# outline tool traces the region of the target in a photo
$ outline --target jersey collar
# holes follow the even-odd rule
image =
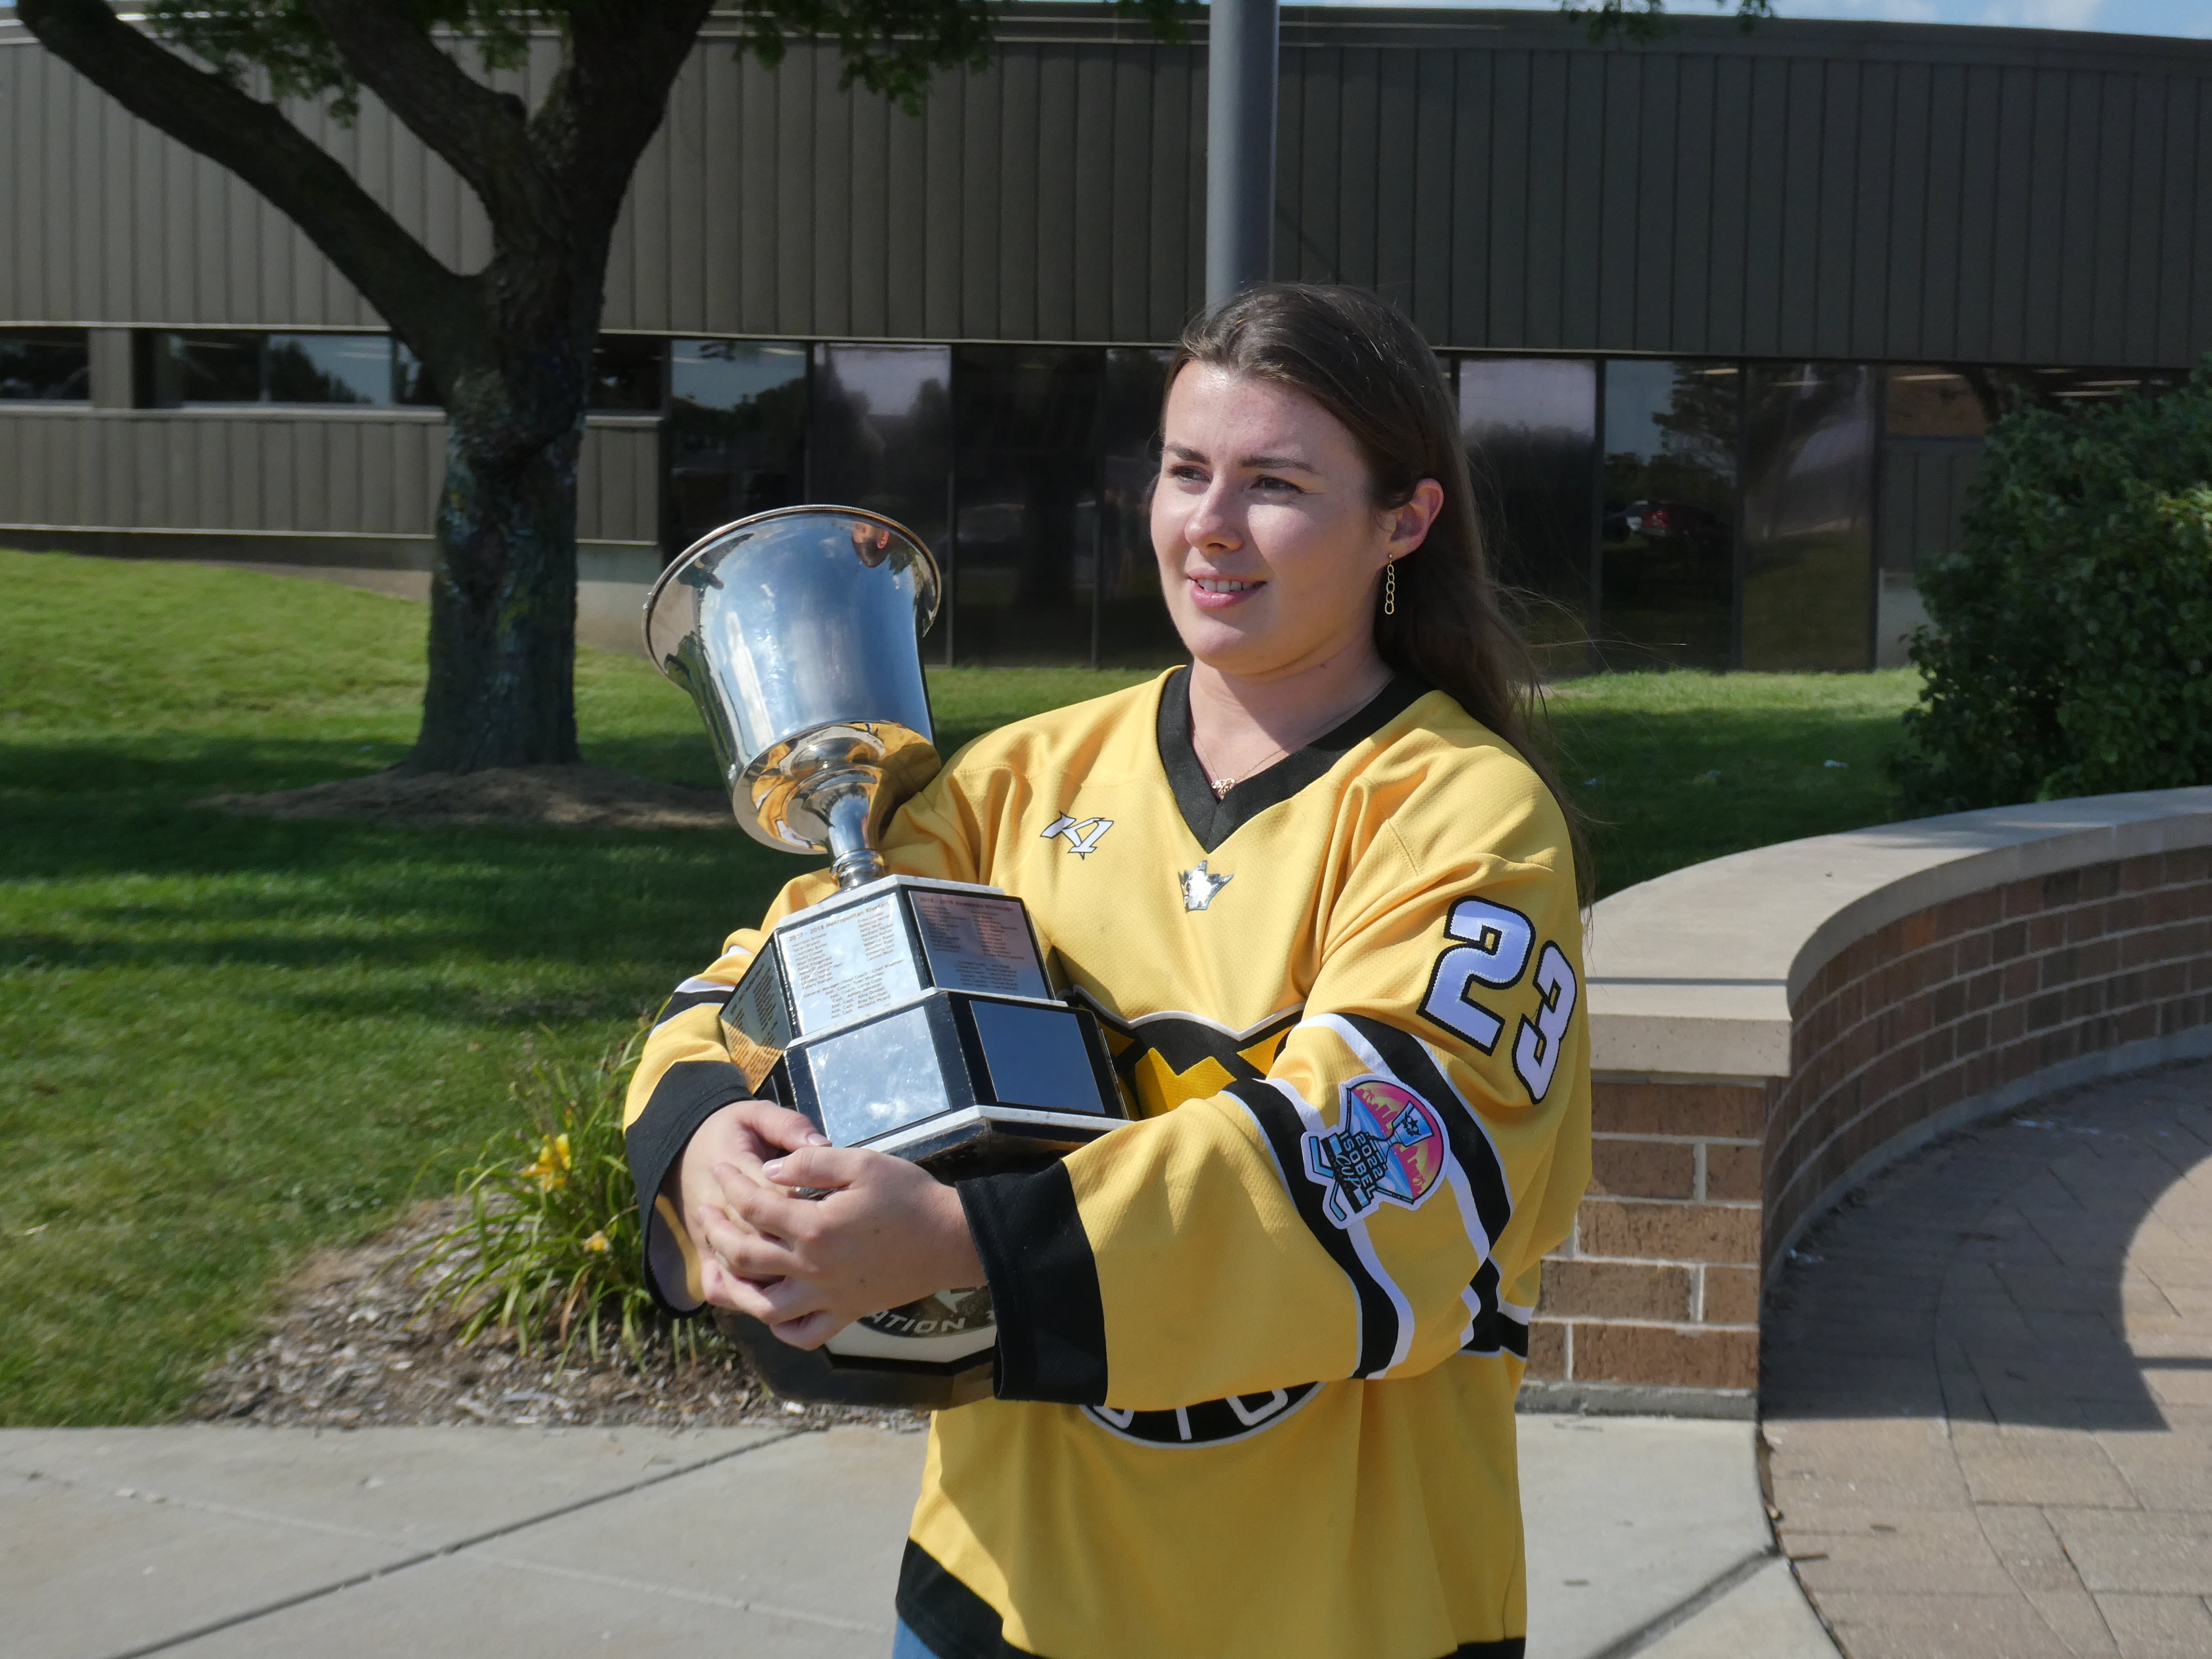
[[[1158,748],[1182,817],[1204,851],[1212,853],[1243,823],[1322,777],[1351,748],[1375,733],[1421,696],[1428,688],[1402,673],[1395,674],[1380,692],[1342,723],[1261,772],[1239,781],[1223,799],[1216,799],[1192,742],[1188,669],[1179,669],[1168,678],[1158,702]]]

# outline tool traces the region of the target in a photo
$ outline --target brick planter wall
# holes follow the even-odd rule
[[[1761,1223],[1760,1164],[1766,1092],[1753,1087],[1600,1081],[1594,1089],[1593,1179],[1569,1245],[1546,1264],[1540,1312],[1532,1324],[1529,1376],[1542,1380],[1731,1390],[1752,1388],[1757,1373]]]
[[[1894,921],[1859,940],[1821,968],[1793,1006],[1792,1071],[1769,1115],[1764,1258],[1771,1266],[1829,1188],[1880,1147],[1968,1098],[1990,1095],[2087,1054],[2212,1023],[2212,849],[2200,848],[2090,866],[1991,888]]]
[[[1594,1095],[1594,1179],[1571,1242],[1546,1265],[1542,1298],[1531,1331],[1530,1390],[1535,1404],[1748,1416],[1756,1405],[1761,1283],[1801,1229],[1889,1158],[1946,1128],[2100,1070],[2106,1055],[2154,1062],[2161,1041],[2212,1032],[2212,846],[2106,860],[2005,881],[1885,921],[1835,951],[1789,998],[1789,1074],[1770,1078],[1598,1075]]]

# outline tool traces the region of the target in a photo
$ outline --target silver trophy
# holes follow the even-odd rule
[[[941,1179],[1039,1167],[1115,1127],[1126,1112],[1095,1017],[1056,996],[1022,902],[997,888],[888,874],[876,844],[891,813],[939,769],[918,639],[936,612],[940,580],[931,553],[897,523],[862,509],[811,505],[763,513],[714,531],[668,567],[647,599],[644,629],[648,656],[701,709],[739,823],[758,840],[793,853],[830,853],[839,891],[778,923],[723,1010],[724,1036],[750,1087],[808,1116],[834,1145],[883,1150],[918,1162]],[[988,1395],[996,1332],[987,1291],[948,1293],[864,1318],[813,1352],[788,1347],[757,1322],[723,1310],[714,1316],[779,1395],[815,1401],[945,1407]]]

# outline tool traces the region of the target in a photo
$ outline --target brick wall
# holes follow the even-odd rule
[[[1833,1182],[1887,1141],[1967,1099],[1986,1096],[2087,1054],[2212,1023],[2212,849],[2198,848],[2090,866],[1987,890],[1899,920],[1862,939],[1823,966],[1793,1003],[1792,1069],[1771,1112],[1766,1138],[1765,1252],[1767,1261]]]
[[[1757,1385],[1761,1269],[1840,1178],[1887,1143],[1948,1110],[2097,1052],[2212,1023],[2212,848],[2103,863],[1984,890],[1896,920],[1853,943],[1821,968],[1793,1001],[1790,1077],[1726,1083],[1597,1079],[1594,1094],[1594,1178],[1571,1242],[1546,1265],[1542,1298],[1532,1328],[1529,1376],[1538,1387],[1636,1394],[1688,1389],[1746,1404]]]
[[[1570,1242],[1546,1264],[1540,1312],[1532,1327],[1529,1376],[1540,1381],[1743,1390],[1756,1383],[1761,1221],[1760,1164],[1768,1091],[1754,1086],[1627,1082],[1600,1079],[1593,1096],[1593,1179]]]

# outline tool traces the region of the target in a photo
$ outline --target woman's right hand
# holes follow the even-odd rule
[[[675,1196],[699,1265],[702,1295],[710,1305],[732,1309],[732,1274],[706,1242],[704,1223],[709,1213],[718,1221],[730,1216],[722,1185],[714,1174],[717,1165],[732,1164],[754,1182],[769,1184],[761,1168],[765,1162],[805,1147],[830,1145],[805,1116],[767,1101],[750,1100],[726,1105],[708,1116],[691,1136],[672,1178],[679,1188]]]

